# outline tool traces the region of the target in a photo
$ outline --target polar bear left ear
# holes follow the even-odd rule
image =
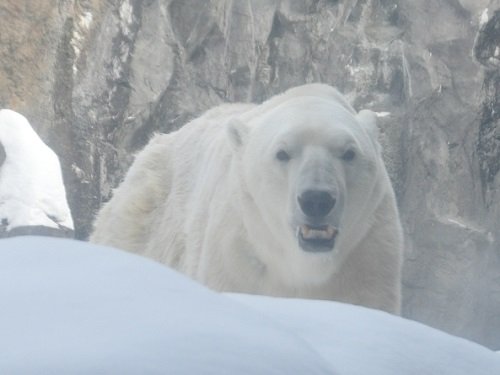
[[[377,151],[380,151],[380,145],[378,140],[379,132],[376,121],[376,115],[373,111],[369,110],[361,110],[356,117],[359,123],[368,134],[372,140],[374,144]]]
[[[228,138],[234,150],[239,150],[243,146],[246,141],[247,136],[248,132],[248,126],[239,119],[232,119],[228,121],[226,126]]]

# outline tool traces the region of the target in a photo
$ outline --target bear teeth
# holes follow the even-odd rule
[[[305,240],[313,240],[318,239],[327,240],[331,240],[335,237],[337,233],[337,229],[330,225],[318,228],[314,228],[307,225],[300,225],[300,232],[302,236]]]

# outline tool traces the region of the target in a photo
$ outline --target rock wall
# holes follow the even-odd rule
[[[36,0],[3,0],[0,7],[0,105],[24,113],[46,142],[60,155],[78,238],[87,238],[93,215],[123,176],[135,152],[143,146],[154,131],[170,132],[210,107],[226,101],[260,101],[293,85],[316,81],[334,84],[350,98],[356,108],[369,108],[387,115],[379,119],[387,163],[396,189],[406,235],[406,259],[404,271],[404,315],[498,349],[500,345],[500,200],[499,50],[499,0],[282,0],[62,0],[51,2]]]

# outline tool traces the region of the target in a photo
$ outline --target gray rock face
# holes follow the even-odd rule
[[[387,163],[397,194],[406,235],[406,260],[404,270],[404,315],[500,349],[500,188],[499,20],[499,0],[377,0],[233,1],[199,0],[143,1],[61,0],[57,2],[31,1],[22,6],[15,0],[5,0],[0,6],[0,28],[0,105],[22,112],[61,158],[78,238],[86,238],[91,228],[92,216],[123,176],[135,152],[143,146],[154,131],[171,132],[210,107],[226,101],[261,101],[294,85],[316,81],[335,85],[351,99],[357,109],[368,108],[385,114],[379,122]]]

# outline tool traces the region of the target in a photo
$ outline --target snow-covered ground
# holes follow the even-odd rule
[[[216,293],[155,262],[121,251],[77,241],[44,237],[19,237],[0,241],[0,374],[253,374],[375,374],[392,375],[422,374],[485,375],[500,374],[500,355],[478,345],[407,320],[374,310],[327,301],[294,300],[256,296]]]
[[[11,110],[3,109],[0,113],[0,141],[5,151],[5,161],[0,167],[0,220],[7,231],[17,227],[30,226],[43,226],[53,228],[65,227],[73,230],[73,223],[67,201],[58,157],[38,136],[25,117]]]

